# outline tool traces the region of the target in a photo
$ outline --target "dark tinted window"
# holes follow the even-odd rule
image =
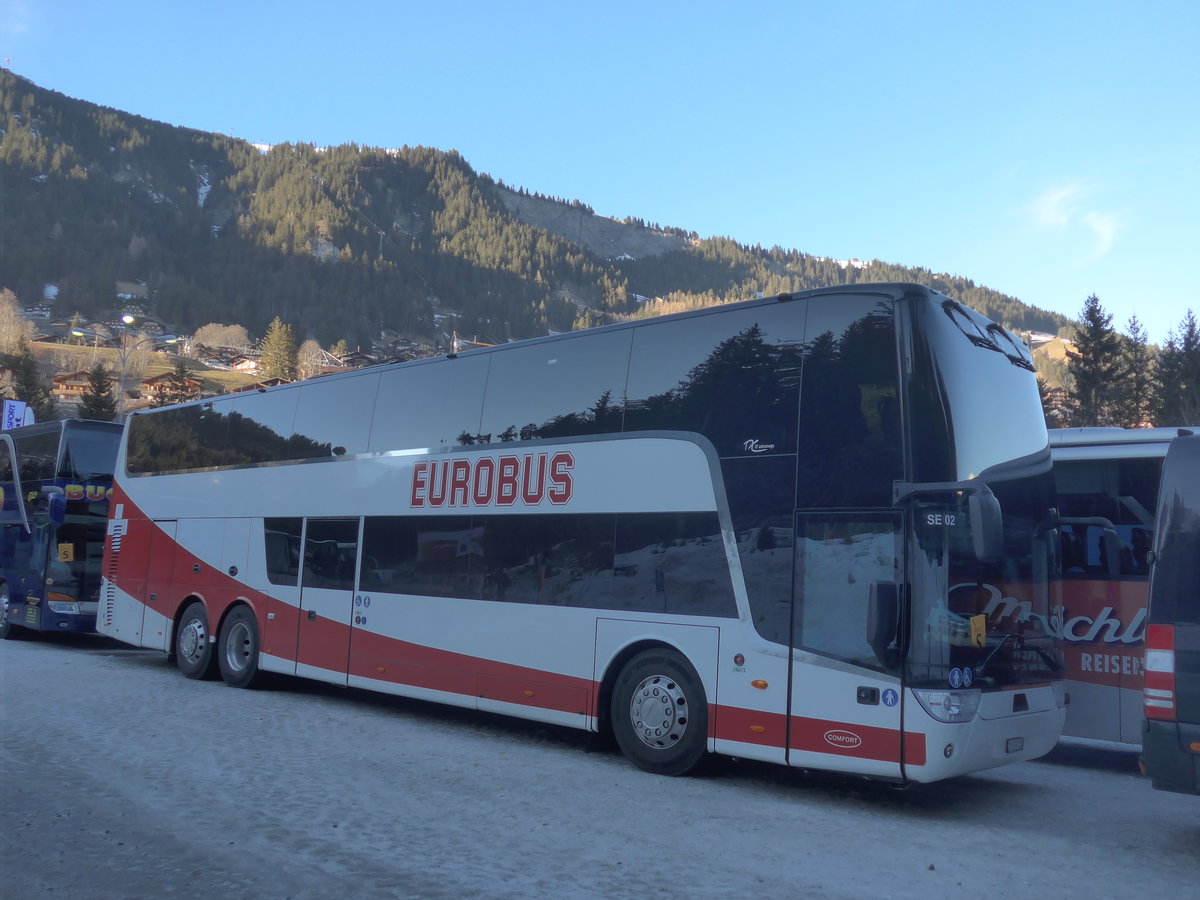
[[[296,411],[291,448],[292,458],[319,458],[351,455],[367,451],[379,380],[377,372],[350,377],[307,381],[298,391],[300,396]]]
[[[621,517],[601,514],[455,517],[370,517],[364,525],[362,590],[592,608],[726,616],[737,615],[715,514],[630,515]]]
[[[26,485],[33,482],[53,480],[56,475],[60,435],[58,430],[42,433],[17,436],[15,440],[20,469],[21,480]]]
[[[796,543],[794,645],[870,668],[884,668],[886,642],[873,648],[868,627],[873,590],[888,589],[896,582],[898,514],[823,513],[798,517],[797,526],[801,530]]]
[[[91,426],[66,424],[65,429],[65,445],[59,471],[60,476],[74,480],[85,481],[99,479],[110,480],[113,474],[116,455],[121,433],[119,428],[102,428]]]
[[[429,596],[478,597],[482,585],[471,581],[472,559],[476,560],[476,569],[481,571],[482,548],[479,530],[473,528],[471,517],[367,517],[364,523],[362,587],[363,591],[376,591]]]
[[[242,464],[279,461],[292,458],[290,443],[300,390],[295,388],[280,391],[244,392],[220,407],[227,412],[229,421],[227,439],[230,450],[236,448]]]
[[[489,362],[489,354],[383,370],[372,426],[370,449],[376,451],[422,448],[441,448],[473,441],[478,433],[484,388]]]
[[[614,515],[557,515],[476,517],[483,553],[480,564],[482,595],[484,599],[608,609],[612,604]]]
[[[736,612],[719,524],[715,513],[679,513],[671,514],[618,515],[614,562],[614,608],[673,613],[686,613],[717,616],[735,616]]]
[[[721,456],[766,452],[794,452],[805,303],[801,302],[757,306],[636,327],[629,376],[625,431],[668,429],[700,432],[712,440]]]
[[[266,564],[268,579],[274,584],[295,586],[298,582],[302,527],[302,518],[268,518],[264,520],[264,529]]]
[[[303,567],[303,587],[353,590],[359,527],[359,519],[308,519],[305,537]]]
[[[805,508],[852,507],[891,507],[892,482],[902,476],[902,450],[895,335],[891,305],[875,297],[835,296],[810,301],[800,411],[798,506]]]
[[[1053,468],[1060,514],[1070,517],[1101,517],[1113,522],[1120,542],[1119,575],[1145,578],[1149,575],[1147,553],[1152,547],[1154,520],[1162,463],[1160,458],[1146,459],[1074,460],[1056,461]],[[1109,573],[1106,545],[1102,529],[1096,526],[1069,525],[1062,528],[1063,574],[1068,577],[1092,577]]]
[[[132,474],[163,472],[232,464],[226,454],[226,438],[229,430],[228,405],[208,402],[135,415],[130,419],[127,453],[127,471]]]
[[[1161,496],[1157,514],[1156,561],[1151,583],[1150,620],[1156,623],[1200,625],[1200,549],[1200,450],[1200,436],[1176,437],[1170,445],[1163,471]],[[1192,650],[1188,667],[1193,672],[1200,661]],[[1192,692],[1192,709],[1200,699]]]
[[[796,456],[786,455],[729,460],[722,463],[726,490],[754,627],[764,638],[786,644],[789,638],[796,467]]]
[[[480,433],[481,443],[619,432],[632,331],[623,329],[499,351],[492,355]]]

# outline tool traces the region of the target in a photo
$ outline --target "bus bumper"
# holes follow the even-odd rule
[[[11,624],[35,631],[46,632],[89,633],[96,631],[97,612],[95,603],[70,604],[80,611],[72,611],[68,609],[56,609],[44,602],[33,604],[24,603],[12,604],[9,612]]]
[[[1142,771],[1151,778],[1153,787],[1158,790],[1189,794],[1200,794],[1200,724],[1165,722],[1150,720],[1144,723],[1142,751],[1139,762]]]

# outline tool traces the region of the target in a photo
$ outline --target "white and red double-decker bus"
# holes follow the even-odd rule
[[[98,628],[104,635],[171,653],[185,675],[249,686],[260,672],[279,672],[608,733],[638,766],[664,775],[687,772],[710,752],[903,781],[926,782],[1040,755],[1056,743],[1064,715],[1052,597],[1057,571],[1049,449],[1032,364],[1019,340],[952,299],[917,285],[880,284],[811,291],[386,366],[134,414],[120,451]]]

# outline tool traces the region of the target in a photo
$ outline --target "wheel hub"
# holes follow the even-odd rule
[[[243,622],[237,622],[229,631],[225,657],[227,664],[231,670],[240,671],[245,667],[250,657],[251,641],[250,629]]]
[[[643,743],[654,749],[669,749],[677,745],[686,732],[687,720],[686,697],[677,682],[665,676],[653,675],[642,680],[632,694],[630,705],[630,718],[634,732]]]
[[[202,655],[205,637],[205,630],[202,624],[197,620],[193,619],[186,624],[180,633],[179,646],[179,653],[190,661],[195,661]]]

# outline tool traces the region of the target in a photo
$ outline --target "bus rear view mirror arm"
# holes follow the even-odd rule
[[[893,503],[898,505],[919,494],[948,493],[967,493],[968,509],[974,554],[981,561],[998,559],[1003,553],[1003,533],[1002,512],[999,502],[986,483],[976,480],[953,482],[934,482],[916,483],[896,481],[893,487]]]
[[[1056,513],[1038,528],[1039,533],[1057,529],[1065,525],[1081,528],[1094,527],[1100,529],[1108,578],[1117,578],[1121,573],[1121,562],[1122,544],[1113,522],[1105,517],[1081,517],[1061,516]]]

